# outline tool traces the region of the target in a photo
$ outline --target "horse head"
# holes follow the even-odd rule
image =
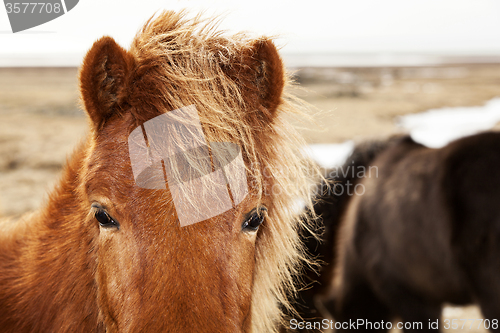
[[[97,40],[87,54],[80,72],[81,97],[90,121],[91,133],[79,179],[82,196],[87,212],[85,223],[92,226],[96,261],[95,276],[99,317],[108,331],[230,332],[273,331],[286,301],[285,291],[293,289],[293,278],[302,255],[296,229],[301,220],[293,209],[297,199],[310,202],[309,192],[312,176],[305,173],[309,163],[300,154],[301,141],[282,116],[292,105],[283,92],[287,80],[281,59],[273,42],[267,38],[252,39],[244,35],[225,36],[215,31],[212,25],[199,19],[187,19],[181,14],[166,12],[149,21],[135,38],[129,50],[122,49],[110,36]]]

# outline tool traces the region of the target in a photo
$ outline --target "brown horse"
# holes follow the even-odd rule
[[[242,34],[226,36],[216,31],[212,23],[198,18],[188,19],[184,13],[165,12],[148,22],[135,38],[129,50],[122,49],[110,36],[97,41],[85,57],[80,73],[81,97],[90,122],[90,134],[69,159],[59,182],[42,209],[15,222],[4,221],[0,226],[0,332],[274,332],[280,321],[283,308],[289,308],[287,293],[294,290],[294,279],[304,258],[297,230],[305,222],[295,210],[297,199],[311,204],[310,192],[317,173],[301,152],[302,140],[284,118],[287,112],[297,110],[293,100],[283,89],[288,83],[281,60],[272,41],[267,38],[252,39]],[[187,106],[197,111],[204,138],[211,143],[231,143],[239,146],[248,191],[239,198],[232,192],[230,210],[183,227],[179,216],[191,213],[181,210],[173,198],[176,184],[163,179],[163,189],[138,185],[130,152],[131,136],[135,129],[143,130],[149,120]],[[205,198],[216,205],[222,200],[217,194],[210,196],[217,184],[197,175],[200,186],[184,189],[191,199]],[[199,168],[199,161],[194,160],[174,171],[182,177]],[[166,159],[159,164],[164,175],[179,165]],[[208,160],[214,173],[218,163],[213,153]],[[231,174],[222,188],[232,191]],[[148,153],[154,143],[144,133]],[[170,133],[155,133],[169,137]]]
[[[335,244],[329,244],[335,251],[335,269],[326,306],[340,324],[361,321],[360,326],[342,325],[341,328],[373,331],[388,328],[387,323],[396,318],[402,319],[404,331],[435,331],[447,323],[438,322],[444,302],[460,305],[478,303],[487,320],[482,327],[499,331],[500,307],[500,211],[497,207],[500,200],[500,133],[490,132],[460,139],[441,149],[430,149],[414,142],[409,137],[387,145],[374,156],[365,160],[366,164],[378,167],[377,176],[356,180],[364,186],[364,193],[352,196],[342,211],[342,217]]]

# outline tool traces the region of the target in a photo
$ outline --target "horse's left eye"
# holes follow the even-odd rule
[[[267,209],[264,207],[259,208],[261,209],[255,209],[251,212],[249,213],[242,226],[242,230],[250,231],[254,231],[258,230],[259,226],[263,223]]]
[[[114,227],[119,228],[119,224],[109,216],[109,215],[106,211],[102,209],[98,209],[95,213],[95,217],[101,226],[102,227]]]

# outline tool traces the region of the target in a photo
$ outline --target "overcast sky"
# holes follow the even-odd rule
[[[11,64],[32,65],[41,64],[78,65],[84,53],[96,39],[103,35],[113,36],[121,45],[128,47],[138,28],[156,11],[163,9],[177,9],[186,8],[194,12],[205,10],[207,15],[220,14],[224,17],[221,27],[231,31],[245,30],[258,34],[279,35],[278,44],[283,47],[282,52],[286,54],[374,53],[412,53],[490,55],[500,55],[500,0],[362,0],[328,1],[310,0],[300,1],[254,0],[239,1],[221,0],[81,0],[76,7],[63,16],[45,24],[20,33],[12,34],[5,8],[0,8],[0,67]]]

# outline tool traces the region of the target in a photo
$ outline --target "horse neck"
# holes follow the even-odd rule
[[[75,152],[63,171],[63,175],[58,184],[51,194],[47,203],[42,209],[15,222],[6,222],[0,226],[0,327],[12,327],[16,332],[29,331],[95,331],[98,326],[97,320],[96,290],[93,278],[96,264],[93,246],[94,232],[90,225],[85,225],[84,221],[87,214],[81,200],[78,196],[79,174],[84,163],[88,144],[82,144]]]

